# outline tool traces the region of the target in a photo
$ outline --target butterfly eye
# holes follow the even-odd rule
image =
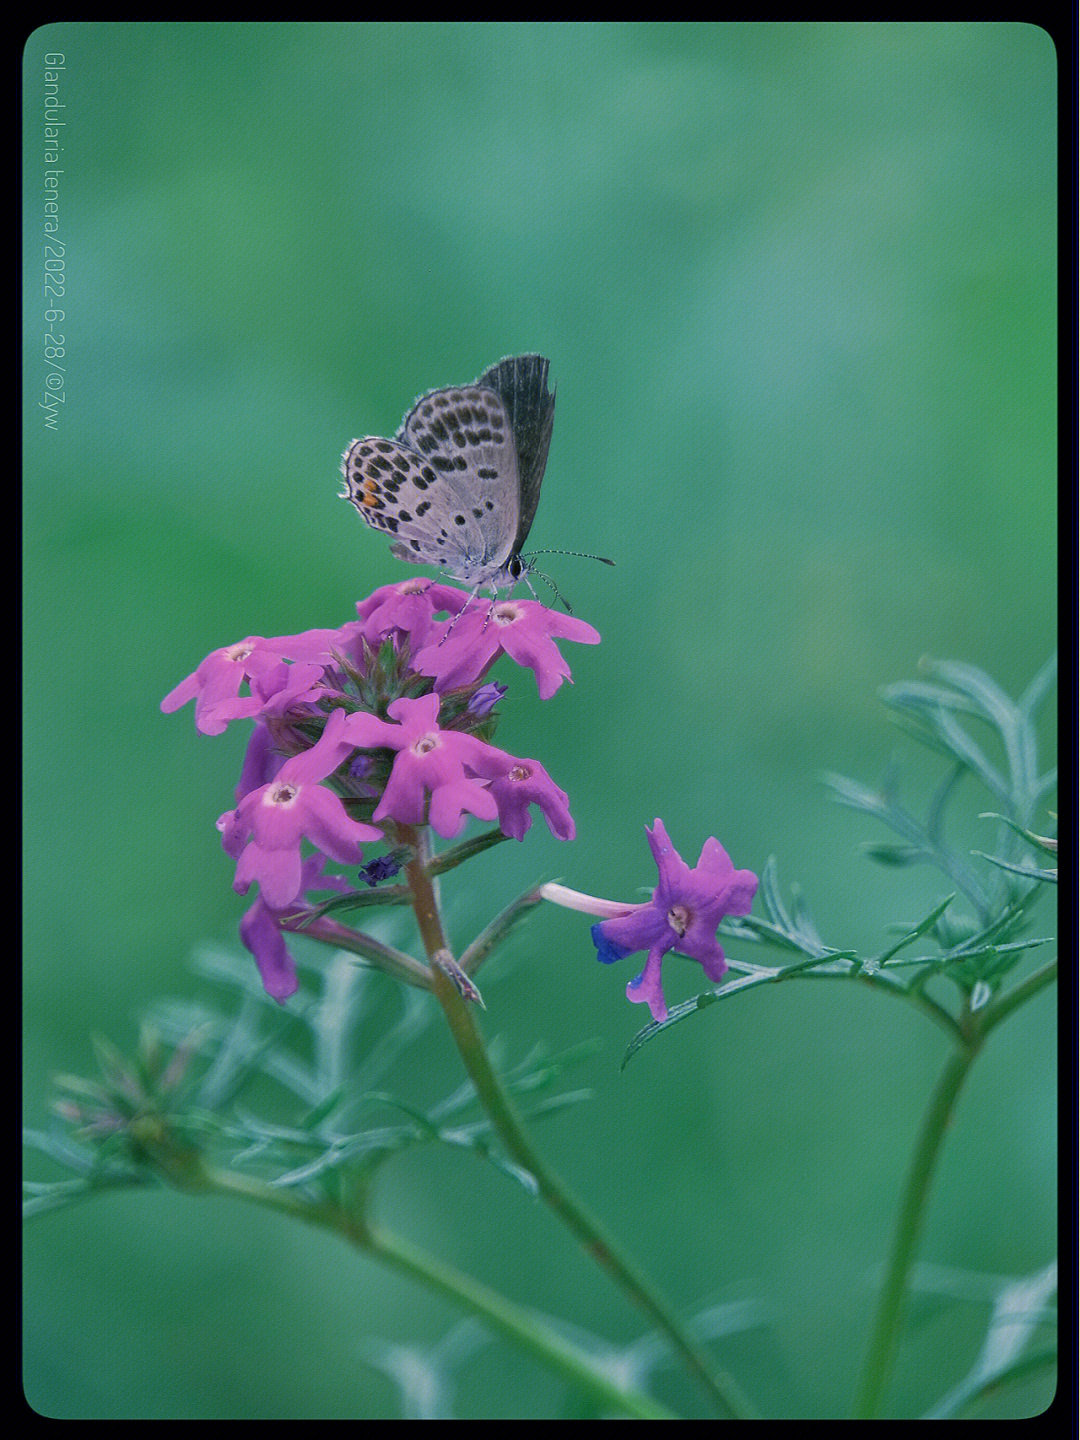
[[[526,568],[519,555],[513,555],[508,563],[507,569],[510,576],[516,580],[524,573]]]

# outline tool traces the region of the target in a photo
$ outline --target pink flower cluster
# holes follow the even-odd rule
[[[570,675],[555,638],[596,644],[600,635],[585,622],[547,610],[536,601],[485,601],[421,577],[378,589],[357,606],[358,619],[338,627],[270,638],[252,636],[213,652],[160,703],[167,714],[194,699],[196,727],[204,734],[221,734],[233,719],[255,720],[233,808],[217,820],[225,851],[237,862],[234,889],[243,894],[256,882],[261,894],[241,924],[241,937],[256,956],[267,992],[282,1000],[297,989],[295,970],[280,932],[288,918],[304,908],[306,891],[345,887],[344,879],[323,873],[327,860],[359,866],[363,843],[387,840],[389,824],[429,825],[444,839],[459,835],[469,816],[498,823],[505,834],[521,840],[533,821],[530,806],[536,805],[558,839],[574,838],[568,798],[538,761],[515,757],[473,732],[490,728],[490,713],[506,687],[479,683],[501,653],[534,671],[540,696],[548,699]],[[372,701],[369,684],[390,673],[377,667],[387,642],[400,663],[389,688]],[[305,839],[315,850],[306,859],[301,850]]]

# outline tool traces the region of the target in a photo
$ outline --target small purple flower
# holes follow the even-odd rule
[[[360,869],[359,876],[368,886],[373,888],[386,879],[390,878],[399,873],[401,866],[400,861],[392,854],[387,854],[376,858]]]
[[[555,644],[553,636],[589,644],[600,643],[600,634],[583,620],[551,610],[535,601],[509,599],[486,604],[472,604],[457,618],[436,627],[440,635],[415,655],[414,666],[419,672],[433,677],[439,690],[451,689],[479,679],[500,651],[506,653],[519,664],[535,671],[540,697],[547,700],[572,673]]]
[[[285,943],[282,932],[284,915],[297,908],[294,900],[284,911],[272,909],[260,895],[241,919],[239,929],[242,942],[255,958],[265,990],[274,999],[282,1003],[298,989],[298,983],[294,961]],[[302,862],[300,894],[315,890],[347,891],[351,888],[347,880],[340,876],[325,876],[323,872],[326,862],[325,855],[315,853]]]
[[[360,711],[349,716],[344,729],[348,742],[360,748],[387,748],[397,752],[383,796],[372,816],[377,821],[390,817],[401,824],[424,824],[425,798],[430,794],[428,821],[444,839],[458,835],[464,824],[465,811],[485,821],[497,818],[497,803],[479,779],[492,779],[509,769],[514,759],[472,735],[438,728],[439,696],[435,693],[414,699],[403,697],[390,704],[387,712],[398,724],[392,724]]]
[[[347,757],[354,746],[343,736],[346,720],[344,710],[333,711],[318,742],[312,748],[285,761],[274,780],[244,795],[234,812],[228,812],[217,821],[227,853],[238,859],[234,889],[244,894],[255,880],[266,903],[272,910],[286,909],[301,891],[302,875],[300,844],[305,836],[326,854],[342,863],[357,864],[360,860],[359,840],[382,840],[382,833],[373,826],[351,820],[340,797],[321,784]]]
[[[749,914],[759,879],[749,870],[735,870],[727,853],[716,838],[706,840],[697,865],[692,870],[673,848],[662,821],[657,819],[652,830],[645,828],[659,872],[659,882],[650,901],[635,905],[624,905],[575,892],[552,882],[541,887],[542,897],[570,908],[607,917],[590,928],[600,962],[611,963],[642,949],[649,952],[644,971],[627,985],[627,996],[632,1002],[648,1004],[654,1021],[665,1021],[668,1013],[661,986],[662,956],[673,949],[700,962],[709,980],[719,981],[727,969],[724,953],[716,938],[716,930],[723,916]]]
[[[481,718],[487,716],[505,695],[509,687],[495,682],[489,682],[476,690],[469,700],[466,709],[468,714]]]
[[[491,781],[488,787],[497,804],[501,829],[506,834],[521,841],[531,825],[530,803],[538,805],[554,835],[563,840],[572,840],[576,832],[568,807],[568,795],[553,783],[545,768],[537,761],[514,759],[506,772]]]
[[[391,634],[399,642],[407,637],[414,653],[424,645],[436,624],[435,615],[444,610],[456,615],[468,603],[468,596],[456,588],[442,585],[427,577],[413,577],[404,581],[381,587],[357,605],[363,634],[369,644],[376,647]]]

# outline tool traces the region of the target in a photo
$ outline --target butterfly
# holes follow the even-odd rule
[[[396,538],[391,553],[412,563],[433,565],[475,591],[488,584],[494,593],[514,585],[530,568],[520,555],[535,516],[552,433],[555,395],[548,387],[549,361],[538,354],[503,358],[470,384],[433,390],[419,397],[406,415],[394,439],[367,436],[353,441],[343,456],[344,497],[350,501],[369,525]]]

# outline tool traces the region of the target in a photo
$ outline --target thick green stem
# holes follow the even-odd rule
[[[532,1176],[543,1199],[591,1256],[668,1338],[673,1348],[711,1396],[718,1414],[726,1418],[751,1418],[755,1413],[732,1379],[714,1366],[710,1358],[641,1273],[620,1252],[612,1239],[534,1150],[509,1095],[490,1062],[472,1010],[451,979],[434,959],[438,953],[449,951],[434,888],[425,863],[426,849],[423,836],[411,827],[398,826],[400,841],[413,847],[416,857],[406,868],[421,936],[432,965],[433,991],[443,1009],[454,1040],[483,1107],[511,1157]]]
[[[675,1419],[674,1414],[638,1390],[620,1387],[588,1356],[550,1329],[544,1319],[517,1305],[468,1276],[417,1249],[403,1239],[359,1222],[338,1204],[315,1205],[291,1191],[238,1172],[205,1167],[197,1189],[202,1193],[222,1192],[283,1212],[335,1233],[357,1249],[416,1280],[476,1316],[578,1388],[590,1394],[604,1408],[635,1419]]]
[[[886,1275],[879,1297],[871,1341],[854,1411],[857,1418],[873,1418],[877,1413],[892,1367],[898,1340],[907,1283],[919,1239],[934,1169],[961,1087],[977,1055],[977,1044],[952,1052],[936,1086],[922,1124],[904,1189]]]

